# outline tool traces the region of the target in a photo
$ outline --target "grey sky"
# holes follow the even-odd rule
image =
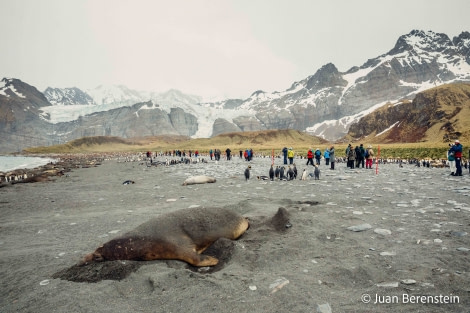
[[[131,88],[161,92],[171,88],[206,97],[246,98],[253,92],[260,89],[268,92],[285,90],[293,83],[315,73],[320,67],[329,62],[334,63],[341,72],[391,50],[399,37],[415,29],[447,34],[451,39],[464,31],[470,31],[470,0],[395,0],[391,1],[369,0],[292,0],[288,1],[272,0],[92,0],[0,0],[0,76],[18,78],[43,90],[47,87],[75,87],[90,89],[102,84],[123,84]]]

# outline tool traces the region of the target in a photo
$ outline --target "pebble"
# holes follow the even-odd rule
[[[289,280],[283,277],[281,277],[269,285],[269,288],[272,289],[271,293],[274,293],[278,291],[288,284],[289,284]]]
[[[470,249],[468,248],[462,247],[460,247],[456,249],[457,251],[466,252],[470,251]]]
[[[329,303],[324,303],[326,304],[318,304],[317,307],[317,312],[320,313],[332,313],[332,311],[331,307]]]
[[[257,290],[257,287],[254,285],[250,285],[249,288],[250,290],[255,291]]]
[[[383,282],[385,283],[381,283],[377,284],[377,287],[390,288],[397,288],[399,284],[398,282]]]
[[[48,285],[50,282],[47,278],[46,280],[41,281],[39,284],[42,286]]]
[[[367,224],[363,224],[351,226],[346,229],[356,232],[359,232],[371,229],[372,227],[371,225],[366,223]]]
[[[467,232],[459,231],[452,231],[450,234],[456,237],[462,237],[467,235]]]
[[[410,279],[405,279],[400,282],[406,285],[409,285],[416,284],[416,280]]]
[[[381,252],[380,255],[383,256],[395,256],[396,254],[396,252],[392,252],[384,251],[385,252]]]

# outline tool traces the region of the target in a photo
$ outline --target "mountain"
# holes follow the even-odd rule
[[[137,103],[152,103],[147,109],[149,114],[154,110],[156,115],[165,112],[172,115],[182,110],[186,114],[196,117],[196,121],[184,119],[185,123],[190,121],[191,125],[185,125],[181,131],[159,125],[157,131],[154,125],[150,125],[149,129],[154,129],[159,134],[163,134],[167,130],[169,134],[180,133],[186,136],[199,137],[209,137],[213,135],[213,126],[217,118],[225,118],[231,121],[234,115],[249,114],[249,111],[239,110],[235,111],[236,106],[243,100],[228,100],[226,105],[219,103],[201,103],[202,97],[186,94],[176,89],[172,89],[162,93],[139,91],[133,90],[123,86],[106,86],[102,85],[92,90],[87,90],[87,94],[93,95],[95,105],[85,105],[86,103],[71,105],[65,105],[65,103],[52,103],[53,98],[49,98],[51,104],[42,110],[49,115],[51,122],[55,124],[71,122],[70,127],[63,127],[67,124],[61,124],[60,128],[56,128],[55,136],[60,138],[61,142],[77,138],[70,131],[62,132],[57,129],[69,129],[75,125],[85,125],[81,123],[72,123],[78,120],[87,118],[99,112],[113,114],[114,110],[118,109],[122,112],[132,112],[127,109]],[[101,134],[109,133],[106,129],[97,130],[105,123],[101,123],[94,127],[96,133]],[[118,126],[113,126],[113,136],[122,136],[122,132],[118,130]],[[116,125],[125,125],[121,122],[117,121]],[[147,131],[140,135],[148,135]],[[172,126],[178,127],[177,123]],[[116,119],[111,117],[112,121]]]
[[[201,97],[186,94],[177,90],[170,90],[164,93],[132,90],[124,86],[100,86],[92,90],[81,91],[77,88],[47,88],[42,95],[37,89],[18,80],[4,78],[0,87],[0,114],[4,121],[0,126],[0,153],[4,148],[3,141],[14,135],[22,139],[7,146],[20,148],[36,143],[63,142],[90,135],[107,135],[124,137],[163,134],[178,134],[195,138],[208,137],[234,131],[251,131],[275,129],[294,129],[308,132],[329,140],[336,140],[346,135],[355,122],[390,103],[410,103],[422,91],[441,85],[458,82],[470,82],[470,32],[464,32],[450,40],[447,35],[426,31],[413,30],[408,34],[400,36],[390,51],[344,72],[339,71],[333,63],[325,64],[312,75],[293,83],[286,91],[267,92],[259,90],[254,92],[246,99],[232,99],[216,102],[202,102]],[[22,125],[28,125],[32,130],[26,134]],[[36,141],[27,138],[38,137]]]
[[[464,32],[451,41],[447,35],[414,30],[408,34],[400,37],[393,48],[387,53],[369,60],[359,67],[353,67],[344,73],[339,71],[333,64],[326,64],[313,75],[299,82],[295,82],[290,88],[283,92],[266,93],[261,91],[256,92],[240,106],[252,110],[257,119],[267,128],[285,128],[304,129],[316,135],[332,140],[338,139],[346,134],[351,124],[370,111],[371,107],[379,107],[388,102],[403,99],[413,99],[417,92],[439,85],[456,81],[470,81],[470,64],[469,60],[470,42],[470,33]]]
[[[54,129],[55,136],[62,138],[62,142],[78,138],[89,136],[115,136],[126,138],[161,135],[165,134],[174,135],[190,136],[196,133],[198,126],[197,120],[195,116],[189,113],[185,113],[181,108],[172,108],[169,113],[166,112],[150,101],[114,109],[102,112],[96,112],[71,122],[56,123]],[[64,134],[67,134],[64,141]]]
[[[50,126],[49,116],[44,114],[41,109],[49,104],[44,95],[35,88],[25,83],[18,79],[4,78],[0,82],[0,152],[4,153],[21,150],[24,146],[43,145],[51,144],[48,142]]]
[[[365,141],[392,142],[451,142],[456,139],[466,141],[470,140],[470,83],[457,83],[444,85],[427,90],[417,94],[413,101],[401,101],[394,103],[390,103],[363,117],[356,123],[352,124],[348,134],[350,138],[359,138]]]
[[[166,94],[138,92],[122,86],[107,87],[101,86],[93,91],[88,91],[98,104],[111,104],[121,106],[151,100],[169,113],[170,108],[179,107],[196,117],[201,127],[193,137],[207,137],[238,130],[291,129],[305,130],[313,134],[329,140],[335,140],[347,134],[350,125],[370,112],[371,108],[377,108],[388,102],[403,99],[413,99],[416,93],[432,87],[455,81],[470,81],[470,33],[465,31],[451,41],[447,35],[426,31],[413,30],[408,34],[401,36],[389,52],[366,62],[360,67],[356,66],[342,73],[331,63],[325,65],[313,75],[293,84],[283,92],[272,92],[256,91],[246,100],[230,99],[214,103],[200,103],[201,99],[196,96],[187,96],[173,89]],[[47,110],[53,120],[58,109]]]
[[[90,105],[94,104],[93,98],[85,92],[75,87],[71,88],[63,88],[65,89],[58,88],[54,88],[48,87],[43,93],[44,95],[52,105]]]

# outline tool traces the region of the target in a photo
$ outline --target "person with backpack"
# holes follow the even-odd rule
[[[362,152],[361,154],[360,148],[361,147],[357,146],[355,148],[355,153],[356,157],[355,162],[355,167],[358,168],[359,168],[359,166],[362,156]]]
[[[361,165],[363,169],[364,168],[365,162],[365,153],[366,149],[365,151],[363,144],[360,144],[359,151],[360,149],[360,155],[358,165],[357,167],[359,167],[359,165]]]
[[[321,151],[318,147],[315,151],[314,156],[315,154],[316,164],[319,165],[320,165],[321,155]]]
[[[371,145],[370,144],[366,150],[365,154],[366,162],[366,169],[372,169],[373,158],[374,152]]]
[[[287,156],[289,160],[289,164],[291,164],[292,166],[294,157],[295,154],[292,147],[291,146],[288,150]]]

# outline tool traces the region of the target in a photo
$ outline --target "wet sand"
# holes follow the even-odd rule
[[[235,158],[229,161],[147,167],[144,162],[122,162],[106,160],[96,167],[74,169],[52,181],[10,185],[0,189],[0,265],[1,283],[0,312],[344,312],[468,312],[470,301],[470,177],[467,169],[462,177],[451,177],[448,169],[416,167],[412,165],[380,165],[378,176],[373,169],[347,169],[344,163],[336,163],[336,170],[331,171],[322,162],[320,180],[266,181],[255,179],[259,175],[267,175],[271,159],[255,158],[251,163]],[[252,225],[238,241],[219,240],[205,253],[219,257],[221,263],[214,268],[197,269],[179,261],[116,261],[82,269],[73,268],[79,260],[102,244],[163,213],[193,206],[212,206],[229,208],[249,218]],[[184,179],[197,175],[216,176],[216,183],[182,186]],[[288,213],[275,223],[272,219],[281,207]],[[250,180],[246,182],[243,173],[248,164],[252,166]],[[305,167],[306,160],[296,160],[299,175]],[[86,281],[74,282],[72,272]],[[364,225],[362,232],[350,227]],[[133,180],[135,184],[123,185],[125,180]]]

